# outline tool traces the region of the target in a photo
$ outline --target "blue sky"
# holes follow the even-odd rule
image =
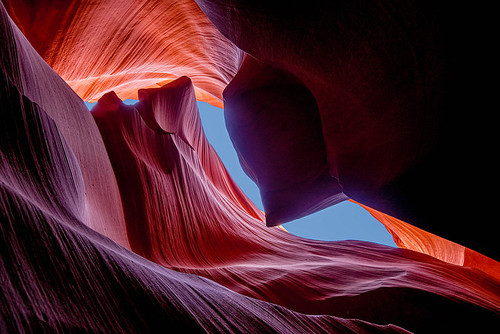
[[[345,201],[303,218],[282,225],[291,233],[305,238],[328,241],[343,240],[363,240],[396,247],[392,237],[381,223],[376,220],[365,210],[353,203]],[[263,211],[263,207],[258,187],[243,171],[239,163],[238,158],[230,139],[225,126],[223,110],[203,102],[198,103],[202,124],[207,138],[218,154],[232,177],[238,185],[253,202]],[[124,100],[125,103],[132,104],[138,102],[135,100]],[[91,104],[86,103],[90,110]]]

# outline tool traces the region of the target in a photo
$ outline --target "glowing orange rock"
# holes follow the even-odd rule
[[[137,99],[137,88],[158,87],[182,75],[189,76],[193,81],[198,99],[222,107],[222,91],[237,71],[243,53],[223,36],[209,21],[193,0],[147,1],[110,0],[102,1],[31,1],[5,0],[6,9],[36,50],[47,62],[75,91],[84,101],[95,101],[108,91],[115,91],[121,99]]]
[[[443,261],[453,264],[475,268],[483,271],[488,274],[500,280],[500,263],[490,258],[465,247],[420,229],[416,227],[364,205],[357,203],[367,210],[372,215],[385,226],[392,235],[398,247],[408,249],[432,256]]]

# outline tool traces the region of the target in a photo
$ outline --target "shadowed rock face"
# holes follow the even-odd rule
[[[485,86],[477,83],[488,81],[493,62],[491,22],[485,8],[421,1],[394,2],[386,1],[311,1],[306,4],[292,4],[283,1],[261,2],[230,0],[197,0],[200,7],[219,30],[240,48],[267,66],[271,66],[302,84],[313,96],[307,106],[301,96],[289,96],[282,112],[277,104],[276,91],[264,89],[273,83],[264,77],[260,78],[261,91],[252,103],[240,95],[227,94],[225,104],[238,107],[237,115],[244,113],[251,115],[255,104],[259,112],[255,116],[263,126],[254,128],[252,134],[268,146],[280,146],[282,154],[274,157],[299,167],[306,160],[317,161],[317,156],[326,155],[330,175],[338,181],[345,195],[360,203],[497,259],[500,255],[497,236],[484,232],[494,230],[491,218],[496,216],[495,203],[487,199],[488,186],[496,176],[489,154],[495,130],[487,116],[472,116],[487,113],[496,102]],[[321,124],[322,134],[309,137],[310,157],[300,153],[290,157],[289,152],[302,145],[303,135],[284,142],[270,135],[280,132],[281,123],[274,121],[278,112],[288,119],[288,128],[304,129],[304,115],[308,113],[312,122]],[[252,175],[274,174],[279,166],[252,159]],[[256,143],[240,152],[245,161],[267,149]],[[233,92],[254,78],[240,73],[227,89]],[[232,132],[233,140],[236,144],[245,140],[247,132]],[[313,163],[308,173],[322,173],[325,166]],[[264,204],[279,202],[281,194],[264,199]],[[285,175],[281,175],[283,189],[292,184]],[[228,128],[238,127],[236,116]],[[292,168],[283,171],[294,179]],[[301,108],[287,108],[288,105],[301,105]],[[294,211],[295,203],[291,202],[288,209]]]
[[[250,56],[247,56],[236,76],[224,91],[225,113],[226,124],[242,165],[246,172],[256,183],[260,189],[266,215],[266,225],[273,226],[313,213],[346,199],[338,180],[330,175],[323,139],[320,116],[314,97],[304,85],[290,74],[262,63]]]
[[[15,25],[9,19],[6,12],[2,8],[2,28],[0,32],[2,41],[2,68],[6,76],[20,93],[42,108],[55,123],[61,134],[62,138],[66,141],[79,164],[78,173],[81,173],[85,183],[84,199],[85,205],[81,208],[80,217],[88,226],[97,231],[104,234],[125,247],[129,247],[127,237],[124,231],[124,222],[122,206],[115,177],[100,134],[98,129],[81,98],[53,71],[37,53]]]
[[[370,207],[365,207],[391,231],[402,250],[361,241],[323,242],[298,238],[277,227],[265,226],[299,217],[343,199],[353,185],[343,168],[351,166],[360,173],[360,182],[368,189],[379,189],[399,178],[391,173],[414,168],[412,160],[396,155],[389,144],[385,146],[398,168],[366,174],[350,160],[332,160],[329,128],[325,117],[324,96],[304,73],[314,73],[310,55],[288,68],[269,58],[247,56],[224,94],[228,127],[245,169],[258,184],[264,196],[266,213],[261,212],[238,188],[203,134],[196,103],[199,90],[194,79],[183,76],[159,88],[139,89],[139,103],[127,107],[113,91],[104,95],[89,114],[79,96],[44,62],[1,8],[0,35],[0,102],[3,107],[0,126],[0,330],[4,331],[149,332],[168,329],[192,332],[390,332],[480,331],[498,324],[500,305],[498,263],[472,250],[436,236]],[[107,5],[107,1],[60,3],[55,11],[49,11],[53,4],[35,3],[57,17],[62,13],[76,19],[57,23],[77,27],[82,10]],[[40,49],[49,38],[31,27],[40,19],[18,1],[8,7]],[[245,34],[231,36],[213,16],[224,7],[221,1],[200,6],[222,31],[238,45]],[[348,142],[363,159],[377,159],[367,150],[377,146],[368,140],[383,133],[378,127],[365,137],[368,148]],[[256,7],[231,3],[232,9],[218,20],[246,12],[253,20]],[[237,56],[229,54],[229,67],[240,62],[241,52],[227,40],[219,36]],[[318,8],[314,4],[301,16],[295,15],[301,28]],[[424,120],[410,126],[413,135],[435,125]],[[191,1],[181,5],[195,18],[201,13]],[[383,84],[398,73],[385,61],[380,61],[393,74],[380,74]],[[418,114],[416,110],[400,116],[397,108],[387,111],[389,119]],[[131,21],[131,31],[143,31],[142,20]],[[166,10],[154,11],[147,4],[142,14],[168,14]],[[211,27],[203,38],[211,40],[214,29],[205,18],[198,19]],[[265,15],[280,17],[286,14],[269,7]],[[361,126],[352,123],[345,113],[346,126],[353,131]],[[382,103],[381,87],[371,101]],[[188,75],[200,67],[177,69]],[[395,131],[390,135],[405,139],[408,134]],[[208,58],[214,60],[213,48],[207,48]],[[148,87],[132,80],[135,89]],[[410,102],[399,96],[397,106]],[[272,38],[283,27],[267,32]],[[311,37],[320,32],[310,27]],[[163,60],[162,65],[180,65]],[[332,87],[325,79],[325,91]],[[330,15],[326,10],[321,23]],[[371,125],[376,117],[366,119]]]

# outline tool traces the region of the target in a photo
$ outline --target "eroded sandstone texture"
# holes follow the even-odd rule
[[[459,201],[464,183],[450,167],[470,167],[455,155],[465,121],[452,117],[460,85],[453,81],[459,58],[450,57],[456,41],[453,14],[431,5],[310,1],[307,8],[239,1],[190,1],[5,1],[0,7],[0,106],[0,332],[150,332],[174,330],[185,332],[349,332],[476,332],[497,327],[500,309],[499,253],[490,221],[482,220],[475,198]],[[359,241],[324,242],[298,238],[275,226],[349,198],[361,204],[389,229],[400,249]],[[227,126],[245,170],[261,188],[266,212],[261,212],[236,185],[204,135],[195,99],[219,105],[224,97]],[[81,99],[100,98],[90,114]],[[140,101],[131,107],[120,100],[136,93]]]

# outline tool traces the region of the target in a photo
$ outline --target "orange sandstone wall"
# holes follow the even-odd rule
[[[71,87],[84,101],[96,101],[106,92],[115,91],[121,99],[137,99],[138,88],[158,87],[183,75],[189,76],[193,81],[198,99],[222,107],[222,91],[237,71],[243,53],[222,35],[209,21],[193,0],[177,1],[114,1],[42,1],[29,2],[13,0],[3,1],[9,14],[41,56]]]

